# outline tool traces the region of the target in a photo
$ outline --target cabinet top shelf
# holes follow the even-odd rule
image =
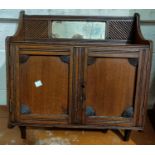
[[[135,13],[133,17],[126,17],[90,16],[60,16],[38,15],[25,15],[24,11],[21,10],[19,23],[17,31],[14,36],[8,37],[10,42],[55,42],[65,42],[72,43],[70,42],[84,43],[111,44],[137,44],[150,45],[150,41],[144,39],[140,29],[140,18],[139,14]]]

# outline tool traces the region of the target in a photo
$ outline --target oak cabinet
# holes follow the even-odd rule
[[[8,86],[9,123],[9,128],[17,125],[20,127],[23,139],[26,135],[26,126],[31,126],[59,128],[102,129],[100,130],[115,129],[125,129],[125,134],[124,140],[128,140],[131,129],[142,130],[144,126],[144,118],[146,107],[149,80],[151,56],[151,42],[144,40],[140,32],[139,21],[139,17],[136,13],[134,17],[105,17],[53,16],[29,16],[21,13],[21,18],[18,30],[15,36],[7,38],[7,64]],[[77,38],[66,39],[52,38],[48,28],[50,22],[55,20],[66,21],[66,20],[81,21],[89,20],[90,21],[106,21],[108,26],[105,40],[92,40]],[[114,33],[116,26],[120,26],[120,32]]]

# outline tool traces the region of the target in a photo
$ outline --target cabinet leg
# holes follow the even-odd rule
[[[132,130],[125,130],[124,133],[124,141],[128,141],[130,137],[131,131]]]
[[[9,123],[8,124],[8,128],[11,129],[15,127],[15,126]]]
[[[26,139],[26,126],[19,126],[21,134],[21,138]]]

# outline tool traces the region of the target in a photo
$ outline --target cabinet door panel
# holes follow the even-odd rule
[[[72,57],[69,53],[63,56],[57,52],[51,54],[50,52],[45,55],[30,54],[30,52],[26,52],[30,55],[26,55],[23,51],[19,56],[19,105],[18,109],[20,109],[20,114],[19,114],[21,119],[35,119],[58,120],[64,120],[68,121],[70,114],[70,100],[69,98],[71,90],[71,86],[70,85],[71,81],[70,62],[72,61]]]
[[[92,54],[88,55],[87,60],[86,71],[85,75],[86,87],[85,89],[86,99],[84,103],[85,107],[85,111],[86,123],[96,123],[102,121],[109,122],[114,121],[130,123],[133,117],[134,113],[134,106],[135,98],[134,96],[136,83],[137,73],[137,66],[138,61],[137,54],[128,56],[128,54],[122,53],[121,58],[119,53],[117,56],[116,52],[114,55],[110,54],[104,54],[104,52],[100,52],[97,56]]]

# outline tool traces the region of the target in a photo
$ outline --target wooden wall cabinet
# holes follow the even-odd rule
[[[128,140],[129,136],[131,130],[143,130],[148,90],[151,59],[151,42],[144,39],[141,34],[139,22],[139,16],[137,13],[132,17],[117,17],[73,16],[48,16],[26,15],[21,11],[20,23],[16,35],[6,38],[7,58],[8,92],[9,120],[9,128],[13,127],[17,125],[20,127],[23,139],[26,135],[26,126],[32,126],[58,128],[98,129],[104,130],[111,129],[121,129],[125,130],[124,140]],[[102,22],[106,22],[106,31],[104,40],[94,39],[90,39],[72,38],[68,39],[62,38],[53,38],[51,35],[51,25],[53,21],[77,21]]]

